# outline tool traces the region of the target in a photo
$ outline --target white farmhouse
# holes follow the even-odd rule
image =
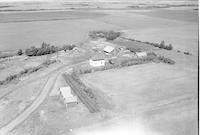
[[[94,67],[105,66],[105,60],[103,59],[93,60],[95,59],[90,59],[89,62],[90,65]]]
[[[97,55],[99,56],[95,56],[89,60],[89,64],[94,67],[105,66],[105,62],[106,64],[104,57],[101,55]]]
[[[61,87],[59,90],[60,94],[62,97],[67,108],[67,104],[72,103],[78,103],[77,98],[76,96],[72,95],[71,88],[69,87]]]
[[[145,52],[136,52],[137,57],[140,58],[148,56],[147,55],[147,53]]]

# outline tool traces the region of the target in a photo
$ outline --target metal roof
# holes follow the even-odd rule
[[[91,60],[95,61],[102,60],[106,59],[104,58],[106,57],[102,54],[97,54],[93,56],[92,55]]]
[[[69,87],[62,87],[61,86],[60,91],[64,98],[74,97],[73,96],[71,92],[71,88]]]
[[[110,46],[106,46],[103,50],[108,53],[111,53],[114,49],[114,47]]]
[[[71,89],[70,87],[62,87],[61,86],[60,91],[65,101],[65,103],[68,103],[77,102],[77,97],[73,95],[72,96]]]

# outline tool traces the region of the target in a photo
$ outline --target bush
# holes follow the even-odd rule
[[[159,60],[162,62],[173,65],[174,63],[175,65],[175,61],[172,60],[168,58],[166,58],[163,56],[159,56],[158,59]]]
[[[25,74],[29,74],[37,71],[43,67],[41,66],[36,66],[38,67],[33,67],[25,69],[16,74],[8,76],[5,80],[0,81],[0,85],[4,85],[7,84],[12,81],[16,79],[25,75]]]
[[[159,48],[164,48],[165,46],[165,42],[163,41],[162,40],[159,46]]]
[[[119,37],[121,34],[120,32],[119,32],[110,31],[106,33],[106,40],[113,40]]]
[[[34,46],[25,50],[25,54],[28,56],[39,56],[49,54],[55,53],[55,52],[59,51],[59,48],[54,46],[52,46],[49,44],[43,42],[40,48],[38,48],[34,47]]]
[[[190,55],[192,54],[188,52],[184,52],[185,55]]]
[[[10,75],[4,80],[0,81],[0,85],[4,85],[9,83],[11,81],[15,80],[18,76],[18,74],[13,74],[15,75]]]
[[[17,53],[17,55],[22,55],[23,53],[22,49],[19,49]]]
[[[39,70],[42,68],[44,67],[42,66],[47,66],[56,62],[56,60],[48,60],[44,62],[40,65],[36,67],[27,68],[23,70],[16,74],[8,76],[7,78],[1,81],[0,80],[0,85],[4,85],[7,84],[12,81],[23,76],[27,74],[30,74]]]
[[[63,49],[66,53],[67,50],[72,50],[77,46],[73,45],[65,45],[62,47],[62,51]]]
[[[158,47],[162,49],[170,50],[174,49],[173,48],[171,44],[167,45],[166,46],[164,41],[161,41],[160,45],[156,44],[153,46]]]
[[[166,58],[163,56],[159,56],[159,57],[153,52],[149,52],[146,57],[140,58],[134,59],[136,58],[119,59],[110,59],[106,65],[102,67],[95,68],[91,67],[81,67],[81,66],[73,68],[73,72],[77,74],[85,74],[97,71],[101,71],[115,68],[119,68],[129,66],[141,64],[152,62],[161,62],[169,64],[175,64],[175,61],[172,60],[168,58]]]
[[[25,50],[25,54],[28,56],[36,56],[38,51],[38,49],[36,47],[32,46],[32,47]]]
[[[120,32],[110,31],[90,31],[89,33],[89,37],[93,39],[101,38],[105,38],[107,41],[112,40],[114,40],[120,36],[121,36],[121,33]]]
[[[160,42],[162,43],[158,44],[160,43],[154,43],[146,41],[146,42],[141,41],[133,39],[121,37],[128,40],[133,41],[139,42],[151,45],[155,47],[162,48],[160,49],[172,50],[173,48],[173,46],[171,44],[167,45],[166,46],[164,40]]]
[[[89,88],[85,85],[84,84],[80,79],[78,75],[75,73],[70,74],[72,75],[64,75],[64,78],[68,83],[74,91],[75,93],[79,93],[78,95],[80,100],[84,103],[91,113],[92,112],[96,112],[100,111],[99,104],[98,106],[97,98],[95,94],[91,88]],[[87,103],[89,102],[90,104],[88,105]]]
[[[173,48],[171,44],[169,44],[169,47],[168,45],[166,49],[168,50],[172,50]]]

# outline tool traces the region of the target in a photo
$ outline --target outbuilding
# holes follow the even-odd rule
[[[147,55],[147,53],[145,52],[136,52],[137,57],[140,58],[148,56]]]
[[[61,87],[59,90],[60,94],[62,97],[66,106],[66,108],[68,104],[71,103],[78,103],[77,97],[72,94],[71,89],[70,87]]]
[[[110,53],[113,51],[114,51],[114,47],[110,46],[106,46],[103,50],[105,51],[103,52]]]

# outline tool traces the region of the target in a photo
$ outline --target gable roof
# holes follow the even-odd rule
[[[95,61],[102,60],[106,59],[104,58],[106,57],[102,54],[97,54],[93,56],[92,55],[91,60]]]

